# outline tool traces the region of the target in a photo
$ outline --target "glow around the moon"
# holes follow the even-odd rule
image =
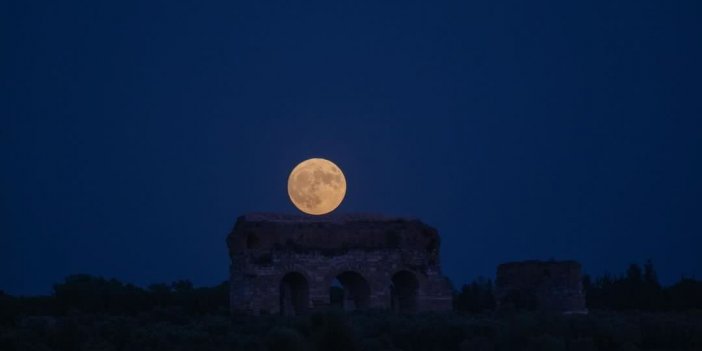
[[[303,212],[314,215],[322,215],[330,212],[337,208],[344,198],[346,191],[346,180],[340,168],[332,162],[321,158],[314,158],[303,161],[292,170],[288,180],[288,193],[291,200],[296,207]]]

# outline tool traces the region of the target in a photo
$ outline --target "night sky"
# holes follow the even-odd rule
[[[478,276],[494,277],[497,263],[527,259],[577,259],[589,274],[622,273],[629,263],[652,259],[664,284],[685,276],[702,278],[702,7],[701,1],[414,1],[134,1],[9,1],[0,4],[0,289],[12,294],[43,294],[68,274],[89,273],[143,285],[189,278],[197,285],[214,285],[227,279],[229,260],[224,240],[239,215],[258,211],[296,213],[286,194],[287,176],[296,163],[310,157],[326,157],[341,166],[348,181],[347,197],[337,211],[414,216],[437,228],[442,236],[442,268],[457,286]]]

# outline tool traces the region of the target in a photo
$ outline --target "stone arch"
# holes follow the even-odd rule
[[[370,306],[371,290],[369,282],[365,279],[363,275],[353,270],[346,270],[334,276],[330,282],[330,302],[332,306],[340,307],[344,310],[355,310],[366,309]],[[333,283],[335,279],[340,283],[340,287],[334,287]]]
[[[307,278],[301,273],[294,271],[285,274],[280,281],[280,313],[284,315],[301,315],[306,313],[309,303],[309,284]]]
[[[392,275],[391,280],[390,292],[391,298],[391,308],[394,312],[405,313],[413,313],[417,311],[418,303],[419,280],[413,272],[406,270],[401,270]]]

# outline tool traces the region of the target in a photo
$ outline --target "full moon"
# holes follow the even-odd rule
[[[321,215],[329,213],[338,207],[344,198],[346,191],[346,181],[342,171],[337,165],[328,160],[320,158],[312,158],[299,163],[292,171],[288,179],[288,195],[295,206],[302,212],[313,215]]]

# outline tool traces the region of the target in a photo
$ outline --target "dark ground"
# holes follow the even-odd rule
[[[380,311],[344,313],[338,310],[319,311],[298,317],[230,315],[228,311],[228,282],[212,287],[195,287],[188,281],[151,285],[145,288],[89,275],[74,275],[55,285],[51,296],[15,297],[0,292],[0,350],[169,350],[524,350],[702,350],[702,281],[685,278],[670,286],[660,286],[651,262],[641,266],[632,264],[622,276],[583,277],[583,285],[590,313],[585,315],[565,315],[538,311],[538,306],[522,306],[519,310],[496,311],[492,281],[478,278],[455,292],[453,312],[404,315]]]
[[[565,316],[526,312],[502,314],[490,313],[463,315],[458,313],[424,314],[406,316],[375,312],[345,314],[332,312],[313,314],[301,317],[264,316],[260,317],[232,317],[224,313],[200,315],[189,315],[178,309],[159,309],[135,315],[70,313],[60,317],[34,317],[22,319],[19,325],[0,327],[0,350],[304,350],[702,350],[702,312],[608,312],[596,311],[586,315]]]

